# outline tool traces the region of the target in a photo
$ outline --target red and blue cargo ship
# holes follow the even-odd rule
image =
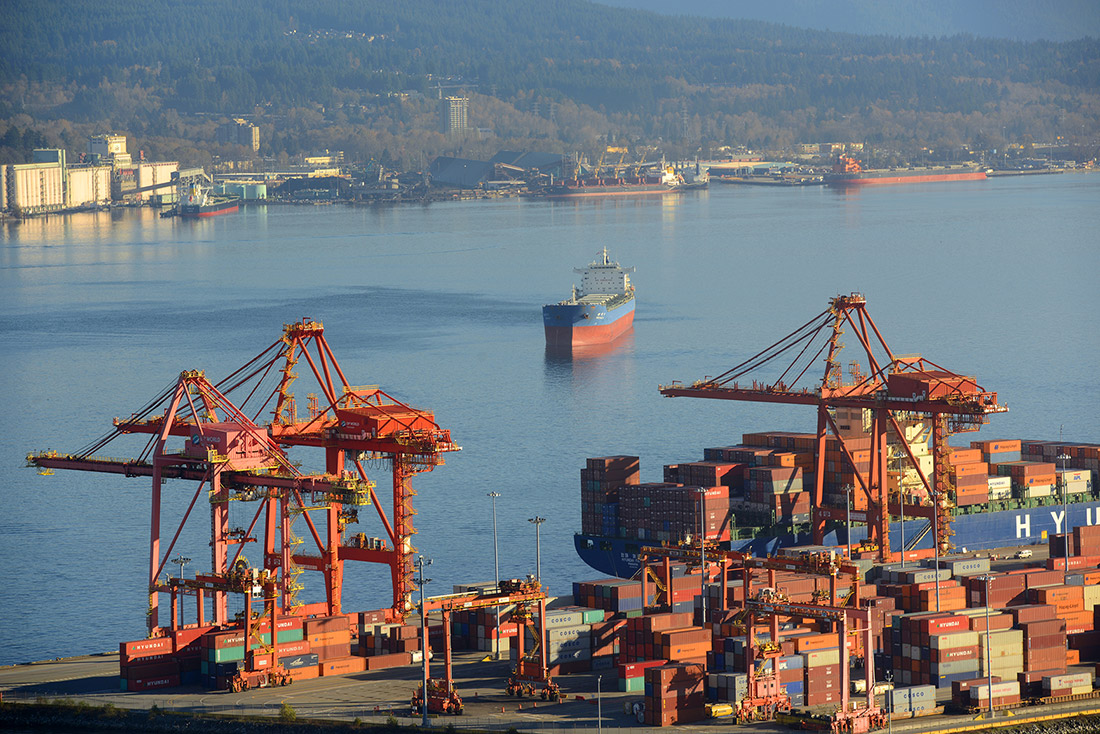
[[[973,442],[971,446],[1008,447],[1000,453],[983,452],[984,462],[975,464],[989,473],[976,475],[988,488],[981,502],[964,501],[957,488],[949,504],[955,550],[982,551],[1050,542],[1052,538],[1078,527],[1100,525],[1100,490],[1096,483],[1100,460],[1100,445],[1057,441],[1016,440],[1012,441]],[[684,476],[670,476],[670,470],[697,465],[705,469],[718,449],[707,449],[703,462],[666,466],[664,483],[640,483],[637,457],[608,457],[590,460],[581,473],[582,531],[575,535],[575,549],[582,560],[602,574],[630,579],[640,570],[639,551],[646,546],[676,544],[698,533],[698,487],[683,483]],[[751,512],[738,488],[718,486],[706,490],[707,537],[732,550],[747,550],[758,556],[770,556],[785,547],[814,544],[806,508],[792,506],[793,513],[775,512],[764,518]],[[891,547],[915,551],[932,549],[934,533],[929,519],[916,518],[890,524]],[[830,546],[857,545],[868,538],[866,512],[852,509],[849,522],[830,520],[823,543]],[[1054,474],[1045,486],[1031,485],[1015,470],[1040,467]]]
[[[544,327],[547,345],[554,347],[568,347],[607,344],[632,328],[635,310],[634,289],[629,276],[633,268],[625,268],[610,260],[605,247],[600,257],[584,268],[575,268],[574,272],[582,275],[580,287],[574,286],[571,297],[556,304],[548,304],[543,307]]]

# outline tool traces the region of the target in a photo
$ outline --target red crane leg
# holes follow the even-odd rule
[[[540,678],[544,683],[548,681],[548,660],[547,639],[546,616],[546,598],[538,599],[539,624],[538,622]]]
[[[443,610],[443,616],[444,652],[444,663],[445,667],[444,672],[448,693],[452,693],[454,689],[453,682],[452,652],[451,635],[451,610]],[[425,640],[422,646],[425,656],[427,656],[427,640]]]
[[[393,523],[396,546],[393,561],[393,608],[403,617],[412,607],[412,600],[414,569],[413,556],[415,549],[412,543],[412,537],[416,532],[412,522],[416,514],[412,504],[412,498],[416,494],[409,484],[409,473],[402,457],[396,454],[393,459],[392,481],[393,485]]]
[[[157,581],[156,576],[159,566],[160,532],[161,498],[161,488],[162,484],[161,471],[164,460],[157,456],[153,461],[153,469],[151,503],[150,539],[149,604],[147,623],[151,633],[158,625],[158,593],[153,588]]]
[[[339,512],[342,505],[331,504],[327,512],[327,541],[328,545],[325,555],[327,560],[325,571],[327,586],[329,616],[341,614],[341,603],[343,572],[342,563],[339,553],[341,538],[339,526]]]
[[[211,527],[212,531],[211,552],[212,571],[216,575],[225,575],[228,570],[228,565],[229,499],[228,491],[222,485],[220,479],[220,470],[214,469],[211,473]],[[228,622],[227,599],[227,592],[219,589],[214,591],[214,623],[222,626]]]
[[[812,525],[812,531],[815,544],[823,544],[825,535],[826,523],[825,519],[813,511],[822,506],[824,501],[824,487],[827,428],[828,424],[827,405],[821,404],[818,408],[818,416],[816,444],[815,474],[813,492],[811,499]]]

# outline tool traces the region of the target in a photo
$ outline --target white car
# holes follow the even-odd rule
[[[1030,549],[1023,549],[1016,552],[1014,557],[1018,559],[1022,559],[1031,558],[1033,555],[1033,551]]]

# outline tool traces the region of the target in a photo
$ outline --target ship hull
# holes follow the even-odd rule
[[[547,345],[554,347],[599,345],[608,343],[616,339],[632,327],[635,309],[634,298],[609,310],[602,305],[580,304],[552,304],[543,307],[544,328]]]
[[[662,183],[654,184],[624,185],[616,184],[551,187],[542,194],[542,198],[553,198],[558,199],[592,197],[625,196],[654,195],[662,195],[677,192],[681,189]]]
[[[846,174],[835,174],[826,177],[826,183],[832,186],[844,187],[849,186],[886,185],[938,182],[983,180],[988,177],[984,171],[934,172],[910,175],[903,172],[870,172]]]
[[[237,212],[239,208],[239,199],[234,199],[228,201],[202,205],[192,204],[185,204],[180,206],[179,216],[186,218],[197,218],[208,217]]]
[[[1048,542],[1049,536],[1063,531],[1063,506],[1054,502],[1044,506],[959,515],[951,521],[957,550],[978,551]],[[659,545],[658,541],[651,541],[582,534],[575,534],[575,547],[580,558],[591,567],[602,574],[630,579],[639,569],[638,551],[644,545]],[[754,555],[763,557],[775,553],[779,548],[814,543],[809,532],[767,535],[729,543],[732,550],[751,550]],[[1069,527],[1100,524],[1100,500],[1069,504]],[[933,533],[928,532],[928,520],[913,519],[905,522],[906,549],[931,549]],[[825,545],[841,545],[847,543],[845,528],[842,526],[826,534]],[[891,547],[902,547],[902,529],[896,522],[890,529]],[[866,526],[854,526],[851,535],[851,543],[856,544],[867,538]],[[912,545],[912,539],[919,536],[920,540]]]

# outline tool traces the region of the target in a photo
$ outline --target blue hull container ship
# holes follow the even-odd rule
[[[640,482],[638,456],[591,457],[581,471],[582,531],[575,535],[575,548],[583,561],[602,574],[631,579],[640,569],[638,554],[646,546],[674,545],[699,537],[701,516],[706,525],[705,537],[730,550],[747,550],[758,556],[774,554],[779,548],[814,544],[810,524],[813,509],[802,483],[803,467],[813,466],[813,451],[800,450],[810,445],[812,434],[770,433],[745,434],[741,445],[705,449],[703,461],[664,466],[664,482]],[[971,447],[952,449],[952,477],[959,483],[949,494],[954,552],[982,552],[1016,546],[1047,543],[1052,536],[1073,531],[1074,527],[1100,524],[1100,495],[1095,484],[1100,463],[1100,444],[1013,440],[972,442]],[[890,524],[891,547],[909,552],[929,551],[933,546],[932,521],[920,518]],[[853,503],[849,521],[830,521],[824,540],[825,545],[859,547],[868,537],[865,513]],[[837,506],[836,492],[825,497]],[[802,465],[775,468],[774,463]],[[843,507],[846,497],[841,493],[838,504]],[[769,502],[759,502],[762,492]]]

